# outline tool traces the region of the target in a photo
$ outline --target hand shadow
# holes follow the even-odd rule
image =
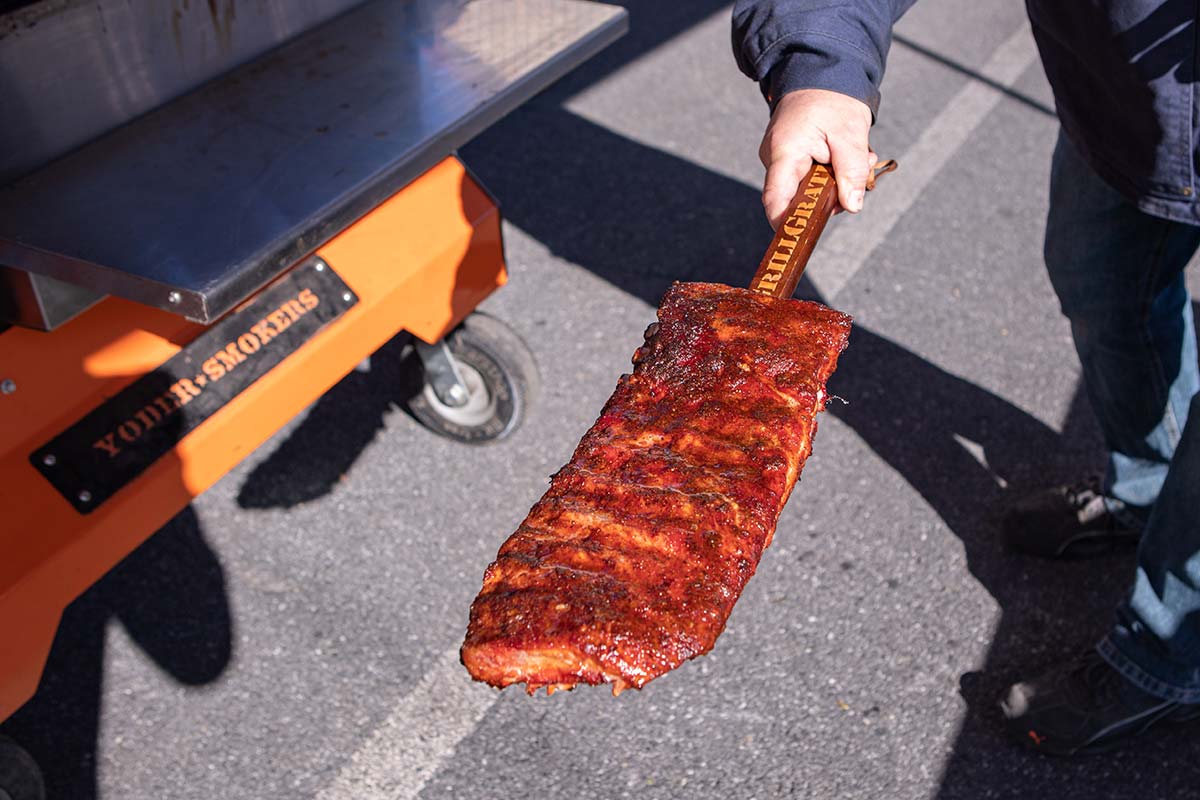
[[[65,609],[37,694],[2,725],[4,731],[32,754],[43,770],[49,799],[92,800],[97,797],[96,759],[108,628],[111,621],[118,621],[138,647],[171,678],[190,687],[215,682],[232,658],[233,630],[224,574],[214,552],[205,541],[195,512],[189,506]]]

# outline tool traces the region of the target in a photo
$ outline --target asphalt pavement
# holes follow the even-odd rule
[[[434,437],[400,408],[404,377],[398,344],[388,345],[249,458],[68,609],[39,695],[4,727],[42,762],[54,798],[356,798],[738,798],[1193,798],[1200,730],[1163,732],[1106,757],[1063,762],[1024,751],[1005,739],[994,703],[1001,689],[1087,647],[1103,633],[1132,576],[1132,553],[1057,565],[1014,556],[1000,547],[998,519],[1011,499],[1042,485],[1075,479],[1102,466],[1102,445],[1078,383],[1078,363],[1040,260],[1051,148],[1058,128],[1021,5],[1013,0],[922,0],[898,26],[872,142],[879,155],[901,160],[856,218],[838,217],[819,246],[800,292],[855,316],[856,329],[839,368],[810,461],[760,565],[712,653],[616,700],[602,688],[535,697],[473,685],[455,658],[484,569],[592,423],[673,279],[747,283],[771,237],[757,197],[763,171],[755,155],[767,114],[757,88],[737,72],[729,49],[728,4],[699,0],[687,3],[630,2],[631,34],[463,148],[462,157],[502,204],[511,281],[483,305],[527,339],[540,367],[542,391],[524,426],[506,442],[477,448]]]

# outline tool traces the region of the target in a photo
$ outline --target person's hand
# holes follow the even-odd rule
[[[831,166],[838,185],[838,198],[840,207],[855,214],[861,210],[868,176],[877,159],[867,143],[873,115],[866,104],[850,96],[822,89],[804,89],[787,93],[780,98],[766,130],[759,151],[760,158],[766,169],[762,201],[771,226],[776,229],[788,210],[800,183],[815,160]]]

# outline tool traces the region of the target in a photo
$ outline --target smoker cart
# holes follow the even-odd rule
[[[621,35],[628,26],[624,9],[581,0],[269,0],[171,4],[152,0],[41,0],[0,15],[0,344],[0,722],[34,694],[63,608],[164,523],[375,350],[402,331],[411,333],[423,367],[424,388],[409,402],[413,415],[438,432],[470,443],[503,437],[519,423],[536,372],[524,344],[501,323],[472,310],[506,279],[499,214],[494,202],[453,153],[457,147]],[[35,766],[14,743],[0,740],[0,795],[19,800],[41,796]]]

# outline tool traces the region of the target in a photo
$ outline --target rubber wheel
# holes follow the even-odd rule
[[[42,774],[36,762],[27,752],[9,738],[0,736],[0,800],[45,800],[45,790]]]
[[[476,311],[446,337],[446,342],[458,365],[469,394],[468,402],[460,407],[447,406],[438,399],[431,386],[423,381],[422,386],[406,403],[411,414],[426,427],[438,434],[463,443],[482,444],[503,439],[518,428],[535,399],[541,384],[532,354],[523,340],[507,325],[488,315]]]

